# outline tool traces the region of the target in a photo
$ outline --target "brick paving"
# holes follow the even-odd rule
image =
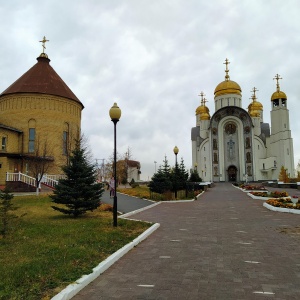
[[[300,225],[300,215],[289,214],[270,211],[262,206],[263,200],[253,200],[244,193],[227,183],[218,183],[195,202],[183,203],[163,203],[133,216],[137,219],[160,223],[161,227],[148,238],[127,254],[72,299],[78,300],[109,299],[155,299],[159,300],[168,299],[202,299],[206,300],[215,299],[222,300],[231,299],[279,299],[283,300],[300,299],[300,236],[284,233],[285,228],[294,228]]]

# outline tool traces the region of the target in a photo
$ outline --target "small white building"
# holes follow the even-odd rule
[[[226,58],[225,80],[218,84],[214,92],[215,111],[212,116],[205,104],[206,100],[201,92],[201,104],[196,110],[196,127],[191,128],[192,152],[192,161],[200,176],[205,181],[242,181],[277,180],[282,165],[286,168],[291,177],[294,173],[294,161],[293,142],[291,134],[289,119],[289,111],[287,107],[287,95],[280,90],[279,81],[280,77],[277,73],[275,77],[277,81],[276,90],[271,96],[271,129],[269,124],[263,122],[263,105],[257,101],[256,94],[257,89],[253,88],[252,102],[248,106],[248,110],[242,109],[242,91],[239,85],[230,79],[228,67],[229,62]]]

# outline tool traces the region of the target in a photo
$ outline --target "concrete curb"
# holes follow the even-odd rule
[[[157,229],[158,229],[160,225],[159,223],[155,223],[143,233],[131,242],[123,247],[107,258],[97,266],[94,268],[92,274],[84,275],[74,283],[69,285],[63,290],[58,294],[50,300],[69,300],[74,296],[82,289],[103,273],[106,270],[123,256],[142,241],[145,239]]]
[[[263,203],[263,206],[270,210],[280,212],[291,213],[296,214],[300,214],[300,210],[295,209],[291,209],[285,208],[275,207],[266,203]]]
[[[142,208],[138,209],[134,211],[129,212],[120,216],[117,217],[119,218],[126,218],[132,215],[140,212],[151,208],[156,206],[157,205],[158,205],[162,202],[157,202],[153,204]]]

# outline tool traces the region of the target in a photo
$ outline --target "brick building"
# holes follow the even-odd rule
[[[80,134],[81,122],[81,113],[84,106],[76,96],[50,65],[50,60],[44,51],[37,59],[37,63],[25,73],[4,91],[0,94],[0,139],[1,143],[0,154],[0,185],[5,186],[7,173],[20,173],[32,176],[31,165],[34,157],[41,156],[45,157],[45,152],[50,165],[47,171],[50,174],[61,174],[61,166],[66,164],[71,149],[74,145],[74,138],[78,138]]]

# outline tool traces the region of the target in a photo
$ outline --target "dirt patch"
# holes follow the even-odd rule
[[[287,234],[293,237],[295,237],[300,238],[300,226],[295,226],[297,227],[294,227],[290,228],[292,227],[280,228],[278,230],[279,232]]]

